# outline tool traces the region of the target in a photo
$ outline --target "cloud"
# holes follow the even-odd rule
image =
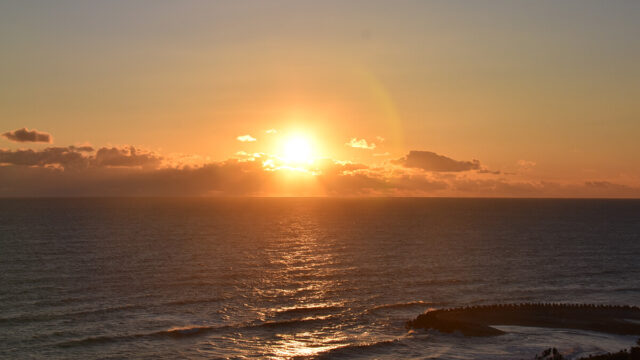
[[[338,173],[319,175],[317,181],[321,184],[323,189],[327,195],[348,196],[359,195],[357,196],[370,195],[380,195],[386,192],[389,187],[385,179],[372,176],[368,173],[364,172],[357,173],[336,174]]]
[[[428,151],[410,151],[409,154],[402,158],[393,161],[391,162],[409,168],[417,168],[428,171],[441,172],[457,172],[473,170],[480,170],[481,168],[478,160],[468,161],[458,161],[445,156]]]
[[[79,168],[88,166],[89,159],[82,154],[71,147],[51,147],[37,151],[29,149],[27,150],[4,150],[0,149],[0,164],[7,165],[37,166],[58,165],[64,168]]]
[[[49,147],[42,150],[6,150],[0,149],[0,164],[5,165],[28,166],[47,166],[54,165],[66,169],[75,169],[91,167],[158,167],[163,159],[162,157],[154,153],[144,150],[139,150],[132,146],[122,147],[101,148],[93,155],[86,153],[94,151],[91,146],[69,146],[67,147]]]
[[[628,197],[635,198],[640,198],[640,188],[617,184],[605,181],[589,181],[582,183],[562,183],[543,181],[509,181],[505,179],[483,179],[457,178],[450,182],[451,185],[450,192],[456,196],[489,197],[521,197],[544,198],[558,197],[567,198],[624,198]]]
[[[34,130],[30,130],[26,128],[23,128],[12,131],[3,133],[2,136],[6,137],[9,140],[16,142],[39,142],[52,143],[52,136],[49,134],[44,132],[40,132],[35,129]]]
[[[77,146],[71,145],[67,147],[69,150],[81,152],[93,152],[94,150],[94,148],[92,146],[88,145],[81,145]]]
[[[478,170],[477,169],[477,173],[482,174],[488,174],[499,175],[503,172],[499,171],[495,171],[489,170],[485,168],[483,168]]]
[[[120,148],[115,147],[107,148],[102,148],[97,151],[93,161],[94,164],[98,166],[112,166],[129,167],[133,166],[156,167],[160,164],[162,157],[154,153],[147,151],[141,151],[132,146]]]
[[[353,138],[348,142],[344,145],[354,148],[359,148],[372,150],[376,148],[376,145],[373,143],[368,143],[365,139],[361,139]]]
[[[324,174],[343,174],[347,172],[351,173],[360,170],[370,169],[368,165],[346,161],[338,161],[330,159],[322,159],[316,162],[317,169]]]
[[[191,196],[214,195],[244,195],[259,194],[264,189],[268,188],[270,174],[261,170],[259,164],[251,162],[243,163],[232,160],[196,167],[147,169],[134,167],[89,167],[79,171],[59,171],[44,167],[0,166],[0,196]]]
[[[242,135],[237,137],[236,139],[239,141],[244,142],[255,142],[257,139],[248,134],[244,135]]]
[[[518,170],[521,172],[528,172],[532,170],[537,164],[537,163],[533,161],[525,160],[522,159],[517,161]]]
[[[277,130],[275,129],[269,129],[265,131],[268,134],[273,134],[277,133]]]
[[[517,180],[498,174],[488,177],[476,162],[460,162],[436,154],[436,159],[445,158],[446,169],[475,168],[476,171],[425,171],[421,168],[398,166],[387,163],[372,165],[329,159],[318,159],[309,170],[296,170],[277,162],[277,157],[262,153],[242,153],[238,159],[216,161],[200,158],[184,162],[185,156],[162,156],[154,152],[131,146],[93,148],[89,146],[69,146],[65,147],[50,147],[40,150],[0,150],[0,197],[13,196],[252,196],[455,196],[482,197],[640,197],[640,188],[599,180],[574,183]],[[274,166],[268,169],[262,164],[266,161],[273,161]],[[410,153],[401,162],[416,160]],[[430,169],[438,168],[429,163]],[[457,167],[450,166],[452,161]]]
[[[449,182],[451,185],[451,192],[457,194],[465,196],[480,197],[545,197],[554,190],[549,188],[548,184],[537,182],[513,182],[502,179],[484,179],[462,178],[457,178]]]
[[[280,195],[303,196],[309,195],[354,196],[462,196],[487,197],[640,197],[640,189],[604,181],[592,181],[576,184],[564,184],[536,181],[510,181],[506,179],[481,179],[472,177],[476,173],[458,173],[450,174],[417,172],[401,167],[372,167],[362,164],[335,161],[328,159],[319,162],[317,175],[285,169],[266,171],[259,158],[254,161],[233,159],[194,166],[162,165],[156,167],[140,166],[143,152],[122,150],[130,147],[118,149],[116,159],[123,157],[137,159],[115,162],[124,166],[99,166],[94,156],[71,152],[62,148],[51,148],[39,152],[28,150],[14,152],[2,151],[0,157],[5,166],[0,166],[0,196],[221,196],[254,196]],[[55,160],[66,165],[62,168],[48,167]],[[7,154],[13,155],[13,163],[22,165],[7,165]],[[74,161],[79,165],[70,167]]]
[[[635,189],[631,187],[624,185],[614,183],[607,181],[586,181],[584,184],[587,189],[608,193],[614,192],[617,193],[633,193]]]
[[[374,153],[373,156],[376,157],[382,157],[389,156],[390,154],[389,152],[386,152],[382,153]]]

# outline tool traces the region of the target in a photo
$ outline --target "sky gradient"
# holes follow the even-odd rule
[[[189,1],[7,1],[0,3],[0,134],[0,196],[137,195],[310,195],[640,197],[640,41],[640,3],[635,1],[326,1],[236,1],[230,2]],[[303,139],[306,158],[291,159],[301,148],[285,150],[297,139]]]

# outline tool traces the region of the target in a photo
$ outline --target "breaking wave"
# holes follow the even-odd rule
[[[393,339],[367,343],[361,343],[343,346],[341,347],[335,348],[319,354],[314,358],[318,359],[331,359],[339,357],[348,358],[368,352],[378,352],[392,347],[407,346],[398,339]]]
[[[229,328],[229,326],[187,326],[183,327],[176,327],[155,332],[138,334],[123,335],[90,337],[68,341],[57,344],[60,347],[71,347],[98,344],[111,342],[130,341],[146,338],[173,338],[178,339],[193,336],[198,336]]]
[[[308,317],[308,318],[295,319],[278,321],[271,321],[255,324],[256,325],[245,326],[245,328],[249,327],[268,328],[275,328],[290,327],[313,323],[322,322],[335,318],[335,316],[328,316]]]
[[[345,308],[343,306],[335,305],[320,305],[318,306],[310,306],[290,308],[283,308],[276,310],[276,314],[279,315],[304,314],[332,311],[341,310]]]
[[[398,309],[412,307],[425,307],[438,305],[437,303],[421,301],[412,301],[410,302],[399,303],[387,304],[379,305],[368,309],[367,312],[371,312],[379,310],[392,309]]]
[[[204,335],[232,328],[239,329],[278,328],[285,328],[326,321],[335,316],[322,316],[320,317],[313,317],[280,321],[272,321],[234,326],[230,325],[216,326],[198,325],[178,327],[147,333],[107,336],[98,336],[72,340],[59,343],[56,346],[63,347],[85,346],[113,342],[120,342],[133,341],[141,339],[157,339],[166,338],[179,339]]]

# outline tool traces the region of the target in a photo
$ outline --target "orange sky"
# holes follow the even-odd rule
[[[0,45],[4,50],[0,62],[0,134],[0,196],[110,195],[323,195],[640,197],[640,147],[637,138],[640,133],[640,82],[639,3],[631,2],[604,3],[595,1],[517,3],[506,1],[299,2],[280,1],[266,2],[118,2],[45,1],[0,3]],[[291,161],[285,150],[292,141],[302,147],[306,160]],[[48,141],[29,141],[36,133],[14,131],[24,128],[52,135]],[[91,145],[91,151],[81,151],[69,145]]]

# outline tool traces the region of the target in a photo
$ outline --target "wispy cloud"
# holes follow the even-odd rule
[[[253,142],[257,141],[257,139],[248,134],[244,135],[242,135],[237,137],[236,139],[239,141],[244,142]]]
[[[2,135],[9,140],[16,142],[37,142],[52,143],[52,136],[45,132],[41,132],[35,129],[31,130],[26,128],[23,128],[3,133]]]
[[[269,134],[273,134],[277,133],[277,130],[275,129],[270,129],[266,130],[266,133]]]
[[[365,139],[361,139],[353,138],[348,142],[344,144],[349,147],[356,148],[367,149],[372,150],[376,148],[376,144],[374,143],[368,143]]]

